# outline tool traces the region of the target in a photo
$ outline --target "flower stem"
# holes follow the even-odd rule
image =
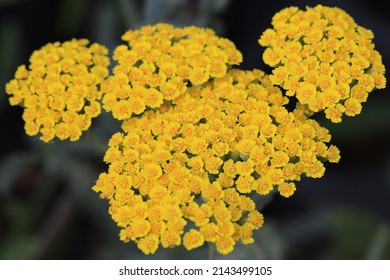
[[[100,139],[92,132],[89,130],[87,130],[86,133],[86,138],[92,143],[101,151],[102,151],[104,154],[107,149],[106,145],[104,145]]]
[[[214,257],[215,250],[215,246],[212,242],[208,242],[208,246],[209,258],[211,261]]]

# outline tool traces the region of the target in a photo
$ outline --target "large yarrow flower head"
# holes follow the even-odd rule
[[[312,112],[324,111],[327,118],[334,122],[340,122],[343,115],[354,116],[360,113],[362,108],[362,103],[366,101],[369,93],[376,89],[383,89],[387,83],[384,76],[385,70],[381,56],[375,49],[372,41],[374,36],[372,31],[356,24],[352,17],[339,8],[327,7],[319,5],[313,8],[307,7],[305,11],[300,10],[296,7],[289,7],[275,14],[272,20],[273,29],[268,29],[260,36],[259,43],[266,48],[263,54],[263,59],[265,63],[274,68],[271,80],[275,85],[279,85],[286,90],[287,96],[295,96],[300,103],[304,105]]]
[[[103,99],[103,108],[108,111],[112,111],[114,118],[121,120],[127,119],[134,115],[140,114],[149,108],[158,108],[166,101],[173,100],[186,92],[187,85],[200,85],[213,78],[223,77],[231,66],[239,64],[242,60],[242,56],[233,43],[227,39],[219,37],[210,29],[191,26],[182,28],[178,28],[168,24],[161,23],[151,26],[144,26],[137,30],[129,30],[121,38],[129,44],[119,46],[115,49],[113,58],[117,63],[113,70],[113,75],[104,83],[102,90],[105,95]]]
[[[58,138],[62,140],[69,139],[73,141],[78,140],[83,132],[90,127],[92,119],[100,114],[101,109],[100,105],[101,93],[99,89],[101,83],[108,74],[109,60],[107,56],[108,51],[105,47],[96,43],[88,46],[89,42],[85,39],[73,40],[62,43],[57,42],[48,44],[33,53],[30,58],[30,64],[28,68],[24,65],[19,66],[15,74],[15,78],[6,84],[6,92],[10,95],[9,99],[10,105],[20,105],[24,107],[23,119],[25,123],[25,132],[31,136],[41,133],[40,139],[45,142]]]
[[[145,254],[154,253],[160,245],[164,248],[182,245],[189,250],[202,246],[206,242],[213,243],[220,254],[229,254],[237,242],[245,244],[253,243],[253,231],[263,226],[263,216],[256,208],[255,197],[269,194],[275,189],[284,197],[292,196],[296,188],[294,182],[300,180],[302,175],[315,178],[322,177],[325,169],[322,161],[338,162],[339,158],[338,148],[324,144],[331,140],[328,131],[312,120],[297,118],[284,107],[288,100],[281,91],[270,83],[269,77],[260,71],[229,70],[223,78],[216,78],[200,86],[188,87],[186,94],[177,98],[169,105],[164,105],[157,111],[147,111],[141,116],[124,121],[122,127],[124,132],[114,134],[110,140],[104,159],[109,165],[108,172],[102,173],[92,189],[109,201],[111,215],[121,229],[120,238],[123,242],[134,241]]]

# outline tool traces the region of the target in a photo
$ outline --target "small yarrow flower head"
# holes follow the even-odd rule
[[[312,112],[324,111],[327,118],[336,123],[341,121],[343,115],[354,116],[361,113],[362,105],[367,99],[369,93],[376,89],[384,89],[386,84],[385,71],[381,56],[375,49],[372,41],[374,36],[372,31],[358,25],[351,16],[339,8],[318,5],[314,8],[308,7],[304,11],[294,7],[286,8],[276,14],[272,20],[273,27],[266,30],[261,36],[259,40],[260,45],[266,47],[262,57],[266,64],[274,68],[271,77],[272,83],[281,87],[286,91],[286,96],[295,96],[299,102]]]
[[[281,90],[270,83],[269,77],[259,70],[247,71],[230,69],[224,77],[214,79],[201,85],[188,87],[186,93],[156,111],[148,110],[138,117],[125,120],[122,125],[123,131],[112,135],[104,160],[109,166],[107,172],[102,173],[93,188],[103,198],[108,200],[112,217],[120,228],[120,239],[125,242],[134,241],[140,250],[147,254],[155,252],[159,247],[170,248],[182,245],[190,251],[207,243],[213,243],[218,253],[225,254],[232,252],[236,243],[249,244],[254,242],[253,231],[263,226],[263,216],[256,208],[253,196],[270,194],[274,189],[285,197],[291,196],[296,188],[294,183],[304,175],[315,178],[322,177],[325,169],[322,161],[338,162],[339,158],[337,147],[325,145],[330,139],[328,132],[314,121],[295,119],[294,114],[283,108],[288,99],[282,95]]]
[[[62,140],[68,139],[74,141],[79,139],[83,131],[87,130],[91,124],[91,120],[99,115],[101,110],[100,101],[101,97],[100,84],[108,75],[109,58],[107,56],[108,51],[105,47],[96,43],[88,46],[89,42],[85,39],[74,39],[70,41],[50,43],[33,52],[30,58],[30,66],[23,65],[19,66],[13,79],[6,84],[6,92],[10,95],[9,99],[10,105],[20,105],[24,107],[23,119],[25,123],[25,130],[28,135],[32,136],[40,133],[40,139],[45,142],[50,141],[55,138]]]
[[[113,58],[117,63],[113,70],[113,75],[102,85],[102,90],[105,95],[103,99],[103,108],[108,112],[112,111],[114,118],[121,120],[127,119],[134,115],[140,114],[146,110],[158,108],[166,101],[170,101],[184,94],[189,85],[200,85],[211,79],[224,76],[231,65],[238,65],[242,60],[242,56],[233,43],[227,39],[216,36],[212,29],[200,28],[194,26],[179,28],[164,23],[160,23],[152,26],[144,26],[139,29],[127,31],[121,38],[128,44],[119,45],[115,50]]]

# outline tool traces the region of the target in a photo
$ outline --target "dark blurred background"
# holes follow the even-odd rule
[[[160,22],[168,22],[179,26],[192,25],[212,27],[220,36],[230,38],[244,55],[243,69],[259,68],[269,73],[270,69],[263,64],[261,58],[263,50],[257,43],[260,34],[271,25],[271,17],[281,9],[293,5],[302,8],[318,4],[340,7],[353,17],[358,24],[374,31],[376,48],[382,55],[385,66],[390,65],[390,43],[388,33],[390,21],[384,1],[373,0],[343,1],[328,1],[186,0],[84,0],[0,0],[0,125],[1,129],[0,162],[0,259],[201,259],[207,257],[207,247],[188,252],[181,248],[171,250],[159,249],[154,256],[145,256],[132,244],[123,244],[118,237],[119,230],[107,213],[107,203],[90,189],[100,172],[107,168],[102,162],[103,151],[92,145],[94,138],[45,144],[34,137],[26,136],[23,129],[22,108],[10,106],[3,86],[12,78],[18,65],[27,63],[32,52],[49,42],[68,40],[72,38],[85,38],[105,45],[112,51],[120,41],[120,37],[127,29]],[[246,246],[238,245],[233,253],[227,256],[214,255],[218,259],[390,259],[390,96],[387,89],[371,93],[360,115],[336,125],[317,117],[332,133],[332,143],[340,148],[342,158],[339,164],[329,164],[324,177],[320,179],[305,179],[297,183],[297,193],[288,199],[276,196],[264,206],[265,226],[255,233],[255,244]],[[104,114],[93,122],[92,131],[105,144],[112,133],[119,130],[119,124]]]

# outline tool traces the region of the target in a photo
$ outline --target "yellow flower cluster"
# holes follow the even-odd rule
[[[6,91],[10,96],[9,100],[11,105],[22,105],[24,109],[23,117],[26,133],[31,136],[41,133],[40,139],[46,143],[56,137],[62,140],[67,139],[74,141],[79,139],[83,131],[87,130],[91,124],[91,119],[99,115],[101,110],[100,101],[102,94],[99,89],[100,84],[108,74],[109,61],[106,48],[96,43],[88,46],[89,42],[85,39],[73,40],[62,43],[50,43],[32,53],[29,69],[24,65],[19,66],[15,74],[15,78],[6,84]]]
[[[302,175],[315,178],[323,176],[325,168],[322,161],[338,162],[339,154],[337,147],[325,145],[330,139],[328,131],[313,120],[296,117],[284,107],[287,101],[280,90],[271,84],[268,77],[261,70],[245,71],[232,69],[222,78],[217,78],[200,86],[189,87],[186,94],[176,98],[171,106],[163,106],[157,111],[146,111],[141,118],[132,118],[124,121],[122,126],[124,133],[117,133],[112,136],[104,159],[109,165],[108,173],[102,173],[93,189],[101,194],[102,198],[108,199],[110,206],[109,212],[121,229],[120,238],[125,241],[133,240],[145,254],[154,253],[160,245],[165,248],[183,244],[189,251],[207,242],[214,243],[217,251],[222,254],[230,253],[238,241],[244,244],[253,243],[252,232],[263,225],[263,215],[258,212],[252,195],[266,195],[276,188],[282,196],[289,197],[296,191],[294,181],[300,180]]]
[[[327,118],[334,122],[341,122],[342,115],[354,116],[360,113],[362,108],[361,104],[367,100],[368,94],[375,89],[383,89],[387,83],[384,74],[385,70],[381,56],[374,48],[372,31],[357,25],[351,17],[344,11],[335,7],[326,7],[319,5],[313,8],[308,7],[305,12],[295,7],[289,7],[277,13],[272,20],[273,29],[267,29],[261,36],[259,40],[260,45],[267,47],[262,55],[265,63],[275,68],[271,77],[272,82],[286,90],[286,95],[296,97],[300,103],[307,105],[310,110],[314,112],[324,111]]]
[[[111,111],[115,119],[122,120],[128,119],[133,115],[139,115],[149,108],[159,108],[165,101],[175,99],[186,92],[187,86],[192,85],[200,85],[212,78],[223,77],[230,65],[239,64],[242,60],[242,56],[231,41],[217,36],[211,29],[200,28],[192,26],[181,28],[177,28],[171,25],[162,23],[151,26],[145,26],[137,30],[131,30],[125,33],[121,38],[129,44],[116,47],[113,58],[118,64],[114,67],[113,75],[108,78],[101,88],[104,94],[103,106],[106,111]]]
[[[267,29],[258,41],[261,45],[267,47],[263,55],[264,62],[275,68],[270,76],[259,70],[245,71],[233,68],[242,61],[242,55],[230,40],[216,36],[212,30],[193,26],[181,28],[162,23],[126,32],[121,38],[128,44],[116,46],[112,56],[116,63],[110,76],[108,72],[107,48],[95,43],[89,46],[88,40],[73,40],[62,43],[48,44],[31,55],[29,70],[22,64],[6,87],[11,105],[22,105],[27,135],[41,134],[40,139],[47,142],[54,138],[76,140],[90,127],[92,118],[100,114],[101,106],[121,123],[123,131],[116,133],[110,138],[104,160],[108,165],[108,170],[100,175],[92,189],[109,202],[109,213],[120,228],[120,239],[125,242],[133,241],[144,254],[154,254],[159,247],[170,248],[182,245],[189,251],[210,242],[220,254],[229,254],[238,242],[249,244],[254,242],[253,231],[263,226],[263,216],[256,207],[256,198],[277,192],[284,197],[291,197],[296,190],[296,184],[302,177],[321,178],[325,171],[324,162],[337,163],[341,158],[337,147],[329,144],[331,137],[328,130],[310,117],[316,112],[324,111],[327,118],[334,122],[340,122],[343,115],[353,116],[359,114],[369,92],[385,87],[384,67],[380,55],[374,48],[372,32],[356,24],[350,16],[340,9],[318,6],[302,11],[295,7],[286,8],[274,16],[272,21],[273,29]],[[293,95],[297,100],[295,108],[287,109],[287,105]]]

